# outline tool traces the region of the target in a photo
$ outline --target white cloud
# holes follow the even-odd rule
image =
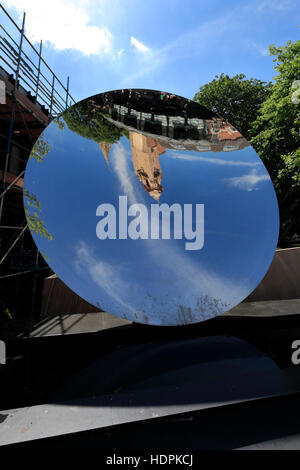
[[[126,150],[120,142],[118,146],[113,146],[112,160],[113,168],[116,173],[121,185],[122,191],[128,196],[130,204],[137,203],[137,194],[136,196],[134,185],[132,181],[132,172],[129,171],[128,165],[128,161],[126,157]]]
[[[250,289],[247,282],[244,278],[242,283],[231,281],[218,273],[203,267],[201,263],[197,262],[190,256],[173,240],[144,240],[144,251],[143,262],[147,259],[151,259],[151,268],[161,273],[161,278],[171,279],[173,283],[162,288],[154,283],[152,295],[158,299],[158,303],[153,306],[153,297],[146,295],[148,290],[146,277],[142,282],[132,282],[131,279],[134,274],[135,264],[112,264],[95,255],[84,241],[79,242],[76,250],[75,263],[76,268],[88,272],[89,277],[109,296],[115,308],[114,313],[116,314],[125,308],[128,319],[143,321],[142,311],[149,316],[151,324],[176,324],[178,320],[177,316],[178,304],[192,308],[195,313],[193,321],[199,321],[207,319],[232,307],[248,295]],[[130,169],[131,161],[127,158],[125,146],[120,143],[113,147],[112,158],[112,168],[119,179],[122,190],[128,197],[130,204],[139,202],[147,205],[144,189],[139,193],[134,183],[136,177]],[[200,298],[209,300],[208,305],[203,305],[203,311],[196,312],[198,303]],[[217,299],[215,308],[213,299]],[[228,305],[222,307],[221,303]]]
[[[222,159],[220,158],[212,158],[209,156],[207,157],[188,155],[176,153],[172,154],[167,153],[166,156],[173,159],[179,159],[189,161],[201,162],[219,165],[234,166],[239,166],[254,167],[262,165],[262,164],[263,163],[259,162],[235,161]]]
[[[273,0],[256,0],[254,1],[240,2],[229,11],[216,14],[212,20],[204,21],[194,28],[189,28],[184,32],[176,35],[166,43],[158,47],[151,47],[151,54],[143,54],[142,57],[148,59],[147,64],[136,61],[125,76],[122,82],[122,86],[133,86],[137,81],[137,86],[143,86],[142,78],[147,77],[171,62],[178,62],[184,59],[194,59],[197,64],[205,64],[213,54],[217,63],[219,57],[224,57],[225,52],[229,57],[234,49],[234,55],[242,48],[249,47],[255,47],[258,53],[264,57],[270,55],[265,44],[250,44],[249,38],[254,37],[253,32],[257,22],[262,20],[268,12],[273,15],[278,15],[292,8],[293,2],[290,0],[281,0],[277,2]],[[231,45],[232,34],[240,40],[236,42],[233,50]]]
[[[101,288],[116,302],[126,308],[131,312],[135,310],[132,306],[124,301],[125,294],[131,291],[134,286],[123,278],[127,277],[123,273],[124,269],[118,265],[115,266],[100,259],[96,258],[88,246],[84,241],[80,241],[76,247],[75,267],[87,271],[93,282]]]
[[[139,41],[135,38],[131,36],[130,41],[131,45],[132,45],[139,51],[145,53],[150,52],[150,50],[146,45]]]
[[[210,296],[212,298],[219,298],[228,305],[228,309],[237,303],[235,299],[243,299],[247,294],[247,285],[234,284],[216,273],[203,268],[200,264],[196,263],[189,257],[179,249],[176,243],[170,241],[166,243],[162,240],[155,240],[153,244],[149,240],[145,240],[145,255],[150,256],[153,267],[156,265],[157,269],[165,271],[167,277],[173,280],[174,284],[178,285],[178,291],[186,291],[186,297],[193,304],[193,299],[198,298],[201,294]],[[122,190],[128,197],[130,204],[139,203],[147,204],[143,190],[138,195],[137,190],[131,178],[133,173],[128,166],[129,161],[126,157],[126,149],[120,142],[117,146],[113,147],[112,163],[113,168],[117,175],[121,185]],[[165,309],[163,318],[156,317],[149,305],[145,307],[146,311],[151,312],[151,319],[153,323],[162,324],[162,319],[164,324],[169,324],[176,323],[174,305],[171,303],[177,298],[173,296],[171,301],[166,301],[164,308]],[[215,163],[226,164],[226,161],[219,159],[214,159]],[[244,162],[228,162],[234,164],[239,164],[252,165],[252,163]],[[211,314],[208,312],[203,312],[203,317],[210,318]],[[199,158],[206,161],[210,160],[203,157]],[[183,282],[187,287],[182,288]],[[177,154],[179,157],[184,155]]]
[[[131,37],[131,44],[141,51],[149,54],[143,54],[143,59],[147,60],[147,67],[144,62],[138,64],[131,74],[127,74],[123,81],[124,86],[130,85],[134,82],[142,78],[147,75],[149,75],[162,66],[171,61],[177,61],[187,57],[197,56],[203,51],[207,50],[207,37],[210,37],[210,46],[217,43],[220,37],[228,31],[228,17],[223,16],[219,19],[208,21],[203,23],[194,29],[185,32],[161,47],[154,49],[150,49],[142,43]],[[214,31],[214,35],[211,37],[211,31]]]
[[[123,48],[119,50],[117,54],[119,58],[124,52],[124,49]]]
[[[223,179],[223,181],[229,184],[230,186],[240,188],[238,189],[249,191],[256,189],[257,184],[263,181],[267,181],[271,179],[270,178],[268,174],[258,174],[256,170],[252,170],[249,174],[243,175],[242,176]]]
[[[57,50],[75,49],[88,56],[94,54],[107,53],[111,50],[112,36],[111,32],[105,27],[92,26],[90,23],[91,18],[83,7],[86,3],[81,0],[54,0],[48,2],[37,0],[4,0],[3,2],[7,8],[14,8],[22,15],[24,10],[26,14],[25,30],[28,37],[33,43],[40,42],[41,38],[44,42],[48,42]]]
[[[261,1],[256,5],[256,9],[259,13],[265,10],[269,10],[269,11],[273,10],[281,12],[281,11],[288,10],[292,7],[292,3],[291,0],[283,0],[274,2],[273,0],[263,0],[265,1]]]
[[[246,43],[250,49],[254,49],[256,51],[261,55],[264,56],[269,56],[269,51],[267,47],[263,46],[255,41],[253,40],[247,40]]]

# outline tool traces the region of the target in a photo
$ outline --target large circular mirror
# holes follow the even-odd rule
[[[160,325],[179,325],[203,321],[227,311],[238,304],[254,290],[267,272],[275,252],[279,227],[278,205],[271,180],[260,158],[238,130],[211,111],[190,100],[164,92],[136,89],[126,89],[99,94],[77,103],[51,122],[36,142],[27,165],[24,183],[24,203],[28,224],[37,246],[51,268],[72,290],[90,303],[110,313],[132,321]]]

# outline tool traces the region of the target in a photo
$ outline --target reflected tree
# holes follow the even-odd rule
[[[31,159],[35,159],[39,162],[42,162],[44,157],[49,153],[51,147],[50,145],[45,139],[43,135],[41,135],[36,142],[31,152],[30,157]]]
[[[65,124],[62,118],[61,117],[61,116],[54,118],[52,122],[56,124],[57,124],[57,125],[60,130],[64,130],[65,128]]]
[[[43,221],[40,217],[39,212],[42,212],[41,204],[40,203],[35,195],[31,193],[24,187],[24,203],[25,201],[24,208],[26,217],[29,230],[34,233],[41,236],[45,237],[49,240],[53,240],[54,238],[47,229],[44,225]],[[30,211],[30,208],[34,208]]]
[[[47,262],[49,262],[49,258],[43,250],[39,250],[40,253]]]
[[[31,159],[35,159],[39,162],[42,162],[45,156],[48,155],[51,148],[51,146],[47,140],[45,138],[43,134],[37,139],[37,140],[35,144],[32,149],[30,156]],[[60,130],[64,130],[65,128],[65,124],[63,120],[60,116],[52,120],[52,122],[56,124]]]
[[[62,115],[69,129],[83,137],[96,142],[107,142],[113,144],[119,141],[122,135],[126,135],[126,131],[109,122],[105,117],[102,107],[94,104],[93,100],[86,100],[88,101],[83,101],[69,108]]]

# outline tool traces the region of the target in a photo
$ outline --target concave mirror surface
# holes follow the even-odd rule
[[[36,244],[49,265],[62,281],[81,297],[96,307],[131,321],[160,325],[178,325],[203,321],[227,311],[241,302],[254,290],[267,272],[275,252],[279,226],[277,199],[268,173],[255,151],[234,127],[211,111],[190,100],[164,92],[134,89],[113,91],[93,96],[72,106],[49,124],[34,146],[27,165],[24,183],[24,203],[28,224]]]

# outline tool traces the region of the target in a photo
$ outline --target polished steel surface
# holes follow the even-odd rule
[[[76,104],[63,113],[48,126],[35,144],[27,165],[24,183],[24,203],[28,224],[35,242],[51,268],[76,293],[92,304],[108,312],[132,321],[160,325],[178,325],[203,321],[225,312],[238,304],[254,290],[266,273],[274,256],[279,230],[278,206],[272,183],[265,167],[252,147],[234,127],[212,112],[192,101],[164,92],[137,89],[113,91],[93,96]]]

